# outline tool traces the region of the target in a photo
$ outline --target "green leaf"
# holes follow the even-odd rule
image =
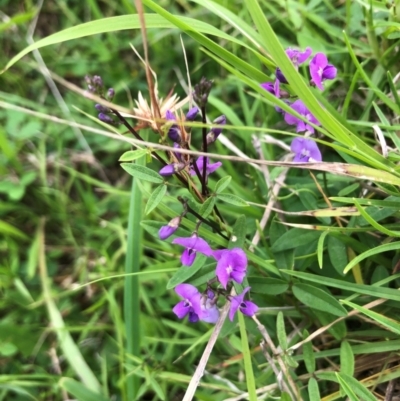
[[[311,401],[321,401],[320,394],[319,390],[318,383],[315,378],[311,377],[308,383],[308,387],[309,399]]]
[[[384,288],[376,286],[367,285],[352,283],[341,280],[333,279],[328,277],[324,277],[323,280],[324,285],[364,295],[369,295],[377,298],[392,299],[390,300],[400,301],[400,295],[399,291],[394,289],[388,288]],[[299,272],[290,270],[281,270],[281,272],[293,276],[309,281],[321,284],[321,276],[303,272]]]
[[[288,249],[292,249],[309,243],[317,239],[321,234],[320,232],[304,230],[299,228],[295,228],[286,232],[272,245],[271,250],[274,252],[278,252],[283,251]]]
[[[348,341],[344,340],[341,344],[340,351],[340,372],[348,375],[353,376],[354,372],[354,355],[351,347]]]
[[[163,178],[156,172],[147,167],[140,165],[129,163],[123,163],[122,162],[121,167],[131,175],[136,178],[155,183],[161,183],[163,182]]]
[[[221,192],[230,184],[232,177],[230,176],[226,176],[224,177],[218,181],[215,187],[215,191],[217,194]]]
[[[343,270],[345,266],[346,266],[348,262],[347,251],[345,244],[339,239],[333,236],[329,236],[327,241],[329,258],[332,264],[335,269],[339,274],[343,275]]]
[[[106,397],[89,389],[79,382],[70,378],[63,377],[59,382],[59,386],[65,390],[72,395],[79,401],[107,401],[110,400]]]
[[[292,269],[294,262],[294,248],[289,250],[280,251],[282,252],[273,251],[273,255],[275,260],[276,266],[280,269]],[[285,226],[277,221],[277,219],[273,219],[269,232],[271,244],[272,246],[276,244],[285,233],[289,231]]]
[[[286,392],[282,392],[281,395],[280,400],[278,401],[293,401],[292,397]]]
[[[146,215],[150,213],[153,209],[157,207],[164,197],[167,190],[167,186],[164,184],[162,184],[156,188],[152,193],[149,198],[145,208],[145,213]]]
[[[216,202],[216,200],[215,196],[210,196],[202,205],[200,208],[199,213],[203,218],[207,218],[212,211]]]
[[[346,379],[342,377],[340,373],[336,373],[337,379],[340,386],[340,387],[349,398],[350,401],[359,401],[359,400],[353,390],[352,387]]]
[[[139,158],[145,155],[149,152],[148,149],[138,149],[136,150],[131,150],[126,152],[122,154],[119,160],[121,162],[130,162]]]
[[[344,271],[345,274],[351,270],[352,268],[363,260],[373,255],[380,254],[380,253],[400,249],[400,242],[391,242],[393,243],[384,244],[364,252],[356,257],[352,260],[349,263],[345,268]]]
[[[280,311],[277,316],[277,321],[276,325],[277,329],[277,335],[279,343],[280,346],[283,351],[287,350],[288,346],[287,337],[285,329],[285,325],[283,313]]]
[[[324,242],[325,238],[328,234],[330,232],[326,231],[322,233],[318,241],[317,252],[318,259],[318,263],[321,270],[323,267],[323,260]]]
[[[336,374],[339,383],[345,391],[349,397],[350,392],[346,392],[345,388],[347,389],[351,389],[351,394],[355,394],[360,398],[355,398],[356,401],[362,400],[363,401],[377,401],[377,398],[365,388],[365,386],[353,377],[341,372]]]
[[[315,358],[311,340],[307,342],[302,345],[303,352],[303,356],[305,365],[308,372],[309,373],[314,373],[315,371]],[[303,339],[307,338],[309,336],[309,332],[307,330],[303,330]]]
[[[186,281],[201,269],[207,260],[207,256],[202,254],[198,253],[194,262],[192,266],[182,266],[171,278],[167,284],[167,289],[170,289]]]
[[[224,194],[221,193],[217,195],[218,199],[225,202],[236,206],[245,207],[249,206],[248,203],[239,197],[235,195],[231,194],[224,193]]]
[[[349,301],[342,300],[344,301],[341,302],[361,312],[381,325],[385,327],[391,331],[397,334],[400,334],[400,322],[397,321],[363,307],[355,304]]]
[[[287,291],[289,284],[283,280],[274,278],[257,277],[253,277],[249,276],[248,279],[249,284],[251,288],[252,293],[256,293],[270,295],[276,295],[281,294]]]
[[[322,290],[308,284],[302,284],[298,283],[293,286],[293,293],[298,300],[312,309],[316,309],[321,311],[326,312],[339,317],[347,316],[347,312],[345,308],[333,297],[329,294]]]
[[[24,240],[28,240],[30,238],[23,233],[23,232],[6,222],[0,220],[0,234],[16,237]]]
[[[245,243],[246,235],[246,218],[244,215],[240,215],[237,219],[233,228],[231,237],[229,242],[228,249],[237,248],[235,247],[243,248]]]

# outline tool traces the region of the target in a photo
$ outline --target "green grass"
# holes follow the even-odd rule
[[[196,380],[195,372],[209,339],[217,336],[195,393],[194,400],[291,400],[290,393],[303,400],[382,400],[400,375],[397,357],[399,350],[399,218],[400,148],[398,115],[400,108],[397,81],[399,22],[395,10],[380,2],[230,0],[145,1],[150,64],[157,75],[160,98],[173,89],[184,99],[186,70],[180,35],[184,43],[192,86],[203,76],[214,81],[206,112],[210,122],[221,114],[227,115],[226,138],[209,148],[224,165],[210,176],[209,183],[217,209],[204,209],[181,181],[119,166],[119,157],[136,146],[123,125],[112,130],[98,124],[93,101],[56,82],[60,96],[48,85],[37,51],[50,71],[85,90],[84,75],[101,75],[106,86],[116,88],[115,105],[131,109],[139,91],[149,100],[145,71],[129,44],[144,54],[138,16],[131,1],[45,2],[40,11],[32,1],[16,2],[4,0],[1,7],[6,16],[0,25],[3,48],[0,65],[0,171],[0,401],[17,400],[182,400]],[[201,287],[215,275],[211,258],[190,269],[180,267],[180,247],[158,239],[157,230],[183,211],[177,196],[190,198],[189,207],[206,216],[211,225],[201,224],[199,234],[215,248],[233,247],[242,241],[248,257],[251,298],[260,308],[256,321],[245,316],[225,324],[213,334],[213,325],[179,320],[170,310],[179,301],[172,287],[183,280]],[[291,166],[283,163],[296,130],[286,124],[274,106],[289,110],[288,105],[259,87],[260,82],[272,80],[278,64],[291,85],[285,87],[290,96],[300,97],[321,123],[317,138],[325,163],[310,166]],[[308,69],[302,66],[297,73],[283,51],[290,46],[325,52],[338,71],[336,80],[326,81],[323,93],[310,87]],[[189,236],[198,220],[189,213],[182,221],[178,236]],[[162,164],[147,155],[136,161],[157,173]],[[192,151],[201,149],[201,127],[192,126]],[[157,148],[160,137],[151,130],[138,132]],[[31,47],[26,39],[38,14]],[[273,196],[274,181],[279,176],[284,181]]]

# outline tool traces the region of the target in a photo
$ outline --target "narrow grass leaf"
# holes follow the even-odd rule
[[[94,392],[86,387],[81,383],[73,379],[64,377],[59,381],[59,386],[72,395],[79,401],[107,401],[110,399],[98,393]]]
[[[182,266],[171,278],[168,283],[166,287],[167,289],[171,289],[187,280],[200,270],[204,265],[208,257],[202,254],[197,254],[195,261],[192,266],[188,267],[189,266]]]
[[[352,387],[344,377],[342,377],[340,373],[336,373],[336,376],[341,389],[349,398],[349,401],[359,401],[359,400],[353,390]]]
[[[250,205],[245,201],[239,197],[235,195],[226,193],[219,193],[217,196],[219,200],[237,206],[242,207],[246,207]]]
[[[329,313],[336,316],[342,317],[347,315],[347,311],[334,297],[322,290],[308,284],[302,284],[298,283],[293,286],[293,293],[298,300],[312,309],[316,309],[325,312]]]
[[[321,401],[319,389],[317,380],[313,377],[312,376],[309,380],[308,385],[308,389],[309,397],[310,401]]]
[[[277,335],[279,344],[283,351],[287,350],[288,346],[287,337],[285,329],[284,314],[280,311],[277,316],[276,329],[277,327]]]
[[[364,252],[356,257],[352,260],[349,263],[345,268],[343,272],[346,274],[348,272],[356,265],[363,260],[371,256],[385,252],[390,251],[396,250],[400,249],[400,242],[394,242],[392,243],[384,244]]]
[[[1,234],[11,236],[25,240],[29,239],[30,238],[21,231],[15,227],[8,223],[0,220],[0,232]]]
[[[359,294],[367,295],[378,298],[391,299],[391,300],[400,301],[400,292],[397,290],[389,288],[366,285],[347,282],[340,280],[327,277],[324,277],[323,284],[326,286],[337,288],[347,291],[353,292]],[[313,282],[320,284],[321,282],[321,277],[322,276],[308,273],[282,269],[281,272],[301,279]]]
[[[309,342],[304,343],[302,347],[303,351],[303,355],[304,361],[307,371],[311,374],[315,372],[315,357],[311,341],[307,341]],[[309,336],[309,332],[307,330],[303,330],[303,339],[307,338]]]
[[[343,373],[348,375],[353,376],[354,372],[354,364],[355,366],[354,355],[351,346],[348,341],[344,340],[341,344],[340,349],[340,373]]]
[[[343,300],[342,303],[343,303],[361,312],[384,327],[397,334],[400,334],[400,322],[397,321],[387,317],[383,315],[360,306],[353,303],[352,302]]]
[[[257,401],[256,387],[253,369],[251,359],[251,355],[249,347],[249,341],[247,335],[244,317],[241,313],[238,313],[238,318],[240,330],[242,345],[243,356],[245,373],[247,386],[247,390],[249,394],[249,401]]]
[[[376,397],[361,383],[352,376],[341,372],[337,373],[339,382],[341,385],[344,381],[347,385],[347,386],[351,388],[353,392],[354,393],[358,396],[357,400],[368,401],[378,401]],[[387,379],[382,378],[383,374],[379,379],[383,381],[381,382],[387,381]],[[340,380],[341,378],[342,382]]]
[[[325,238],[329,233],[330,232],[327,231],[323,232],[318,240],[317,251],[317,253],[318,263],[321,270],[323,267],[323,260],[324,242]]]
[[[155,183],[161,183],[163,182],[163,178],[156,172],[151,169],[144,166],[138,164],[128,163],[123,163],[122,162],[121,167],[131,175],[136,178]]]
[[[145,209],[145,215],[149,214],[154,208],[156,208],[163,199],[165,195],[167,190],[167,186],[164,184],[162,184],[156,188],[151,194],[147,202]]]

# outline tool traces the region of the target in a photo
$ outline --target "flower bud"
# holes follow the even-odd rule
[[[277,79],[282,83],[285,84],[289,83],[288,82],[280,69],[281,68],[276,68],[275,74]]]
[[[169,225],[163,226],[161,227],[158,233],[161,240],[164,240],[171,236],[178,228],[180,224],[181,220],[181,216],[179,216],[174,218],[167,224]]]
[[[115,123],[113,119],[111,117],[104,113],[100,113],[99,112],[98,117],[100,120],[101,121],[109,124],[113,124]]]
[[[178,126],[174,124],[170,127],[168,132],[168,136],[173,142],[180,143],[181,141],[181,135],[180,130]]]
[[[199,83],[194,86],[193,98],[196,103],[201,107],[205,107],[207,103],[209,93],[210,93],[213,82],[214,81],[208,80],[204,77],[202,77]]]
[[[159,172],[159,174],[163,176],[169,176],[174,174],[184,169],[185,168],[185,164],[183,163],[174,163],[164,166]]]
[[[106,107],[100,104],[95,104],[95,108],[101,113],[108,113],[109,111],[110,110]]]
[[[109,88],[107,92],[107,96],[106,96],[109,101],[112,101],[115,95],[115,90],[113,88]]]
[[[186,120],[189,121],[194,121],[197,116],[199,112],[199,108],[195,106],[191,108],[186,115]]]

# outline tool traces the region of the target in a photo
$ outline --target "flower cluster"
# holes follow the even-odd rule
[[[215,273],[216,279],[220,285],[216,288],[211,287],[211,281],[207,285],[205,293],[200,293],[197,288],[189,284],[180,284],[175,288],[175,292],[183,299],[172,310],[180,319],[188,315],[190,322],[196,322],[200,320],[210,323],[214,323],[218,320],[219,314],[217,303],[219,296],[223,296],[231,302],[230,307],[229,318],[232,321],[238,309],[244,314],[250,316],[254,315],[258,309],[257,305],[250,301],[244,301],[244,297],[251,287],[246,287],[241,294],[234,296],[229,295],[232,282],[242,284],[247,272],[247,257],[245,252],[240,248],[213,250],[207,242],[196,234],[189,237],[179,237],[174,239],[171,243],[183,246],[185,248],[181,256],[181,260],[182,264],[190,268],[194,262],[198,253],[214,258],[217,262]],[[165,239],[165,232],[171,227],[171,223],[161,228],[159,232],[160,239]],[[174,231],[170,230],[171,236]]]
[[[306,137],[314,133],[314,128],[310,123],[318,126],[320,123],[312,114],[300,99],[291,102],[287,100],[288,92],[281,90],[281,84],[289,84],[279,67],[278,66],[275,73],[276,78],[274,82],[261,83],[261,87],[269,92],[278,98],[285,98],[285,102],[296,112],[304,118],[301,119],[288,112],[284,112],[281,108],[276,107],[277,111],[284,114],[284,119],[287,124],[296,126],[296,132],[305,132],[303,139],[299,137],[294,139],[291,145],[291,150],[295,153],[294,162],[318,162],[322,161],[321,153],[315,142]],[[323,81],[332,79],[336,78],[337,70],[333,65],[328,63],[327,55],[320,53],[316,53],[309,63],[309,68],[311,79],[310,84],[323,91]],[[312,49],[309,47],[302,51],[289,48],[286,50],[286,54],[292,62],[296,69],[302,64],[306,62],[312,54]]]

